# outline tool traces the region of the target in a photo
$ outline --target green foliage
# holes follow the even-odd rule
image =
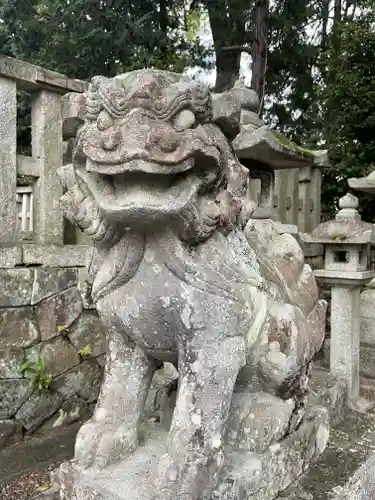
[[[43,357],[38,353],[35,360],[26,361],[22,364],[20,368],[20,372],[23,376],[27,375],[31,378],[34,390],[41,392],[50,389],[52,381],[52,374],[48,373],[45,366],[45,362]]]
[[[188,41],[190,42],[194,42],[197,40],[199,32],[201,25],[202,14],[200,9],[191,9],[187,14],[187,33],[186,31]]]
[[[324,92],[326,108],[326,133],[332,166],[324,175],[324,181],[323,204],[327,207],[332,206],[332,200],[337,201],[348,189],[347,179],[351,177],[361,177],[366,175],[374,169],[375,159],[375,68],[374,62],[375,46],[375,33],[374,29],[375,15],[375,1],[368,4],[370,10],[363,14],[359,18],[348,23],[342,23],[339,28],[338,35],[340,49],[337,53],[332,46],[329,52],[329,72],[330,80]],[[356,194],[360,199],[360,206],[363,218],[371,222],[375,221],[375,213],[373,209],[373,196]]]
[[[72,78],[89,79],[95,75],[101,74],[109,77],[119,73],[146,67],[155,67],[166,70],[181,71],[188,65],[195,62],[204,52],[197,40],[192,45],[187,39],[184,31],[186,14],[185,2],[168,0],[89,0],[0,0],[0,41],[2,54],[21,59],[67,75]],[[30,154],[30,112],[27,99],[24,95],[20,102],[18,113],[19,122],[18,139],[19,153]],[[199,29],[197,17],[192,13],[190,25],[195,18],[195,30]],[[190,37],[194,31],[191,25]]]
[[[321,44],[308,35],[310,24],[321,21],[322,13],[321,2],[313,2],[309,0],[298,0],[290,1],[276,0],[272,5],[269,26],[269,45],[266,90],[268,101],[266,108],[265,119],[279,131],[290,137],[292,141],[313,148],[321,137],[321,121],[319,105],[317,94],[319,87],[319,78],[318,65],[319,55],[322,49]]]
[[[78,350],[78,354],[82,357],[86,357],[91,355],[92,353],[92,348],[91,344],[86,344],[79,352]]]
[[[187,48],[171,8],[172,2],[168,0],[157,2],[153,0],[132,1],[108,0],[99,1],[73,0],[69,2],[62,0],[3,0],[0,5],[0,17],[3,21],[0,32],[0,38],[3,42],[2,52],[66,74],[71,77],[86,79],[98,74],[112,76],[117,73],[147,66],[157,66],[161,60],[163,67],[174,69],[176,53],[180,59],[188,57]]]

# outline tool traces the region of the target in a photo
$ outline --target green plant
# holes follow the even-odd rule
[[[92,353],[92,348],[91,344],[86,344],[79,352],[78,350],[78,354],[82,357],[90,356]]]
[[[345,234],[341,233],[335,233],[331,235],[330,239],[333,240],[337,240],[344,241],[348,238],[347,237]]]
[[[21,365],[20,369],[20,373],[24,376],[25,374],[29,374],[33,385],[33,389],[39,392],[49,390],[52,382],[52,374],[47,372],[44,359],[39,351],[35,360],[30,360],[26,361]]]
[[[64,335],[67,333],[68,327],[64,325],[57,325],[56,328],[58,333]]]

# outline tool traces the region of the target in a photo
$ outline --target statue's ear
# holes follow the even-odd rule
[[[259,108],[259,99],[257,93],[253,90],[245,87],[241,82],[237,82],[233,88],[220,94],[213,94],[213,121],[223,132],[229,141],[233,141],[240,131],[241,115],[241,111],[246,112],[257,113]]]
[[[219,94],[213,94],[212,110],[213,114],[212,119],[215,124],[219,127],[231,143],[240,132],[241,106],[240,102],[236,97],[233,92],[230,90]]]
[[[64,95],[61,100],[62,109],[63,131],[63,138],[66,139],[74,138],[75,137],[80,126],[83,125],[85,119],[86,105],[86,95],[78,93],[71,92]]]

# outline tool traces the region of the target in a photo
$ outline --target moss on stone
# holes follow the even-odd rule
[[[347,239],[347,235],[346,235],[342,233],[335,233],[330,236],[331,241],[332,240],[336,240],[345,241]]]
[[[312,158],[314,157],[314,153],[310,150],[302,147],[291,141],[285,136],[279,132],[273,130],[273,134],[280,144],[294,150],[303,156],[308,158]]]

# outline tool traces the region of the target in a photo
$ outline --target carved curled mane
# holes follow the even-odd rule
[[[89,90],[85,95],[85,123],[80,130],[80,136],[86,125],[92,127],[103,110],[111,120],[123,120],[134,109],[141,109],[152,118],[170,125],[180,113],[189,111],[193,115],[194,127],[178,133],[186,133],[187,140],[192,144],[195,164],[192,175],[199,175],[200,185],[195,197],[173,218],[177,233],[181,240],[191,245],[197,245],[207,240],[218,230],[230,231],[239,226],[244,227],[254,207],[249,196],[249,172],[239,161],[234,152],[232,142],[240,130],[241,101],[235,92],[230,91],[213,96],[207,86],[186,79],[175,73],[152,70],[143,70],[120,75],[112,79],[93,77]],[[94,279],[93,294],[95,301],[127,282],[136,272],[142,259],[145,245],[144,237],[135,230],[127,230],[116,223],[116,227],[103,216],[93,196],[85,190],[84,182],[80,181],[80,172],[85,170],[85,159],[81,149],[77,145],[73,159],[74,166],[69,174],[71,181],[63,198],[65,214],[79,229],[92,237],[95,245],[90,265],[91,274]],[[77,138],[76,145],[82,142]]]

